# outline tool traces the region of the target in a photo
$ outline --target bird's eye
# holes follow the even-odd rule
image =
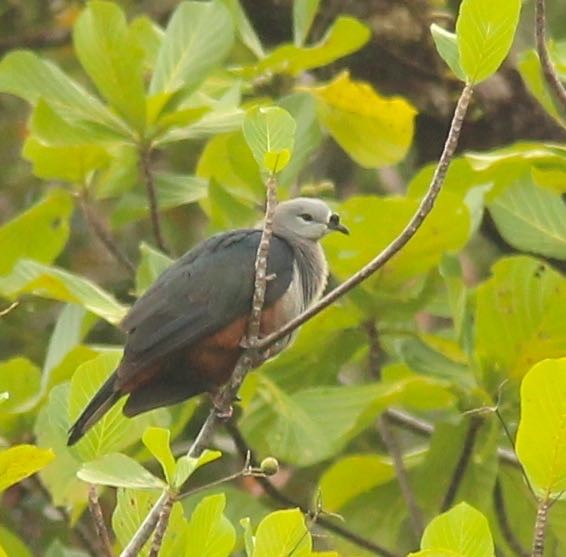
[[[307,213],[304,213],[300,215],[300,219],[301,217],[304,221],[309,222],[313,221],[313,216]]]

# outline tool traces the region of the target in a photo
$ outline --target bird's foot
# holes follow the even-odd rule
[[[220,391],[212,396],[212,403],[215,411],[216,417],[220,420],[224,421],[230,419],[233,414],[233,407],[231,403],[227,405]],[[239,397],[235,397],[234,401],[235,400],[239,400]]]

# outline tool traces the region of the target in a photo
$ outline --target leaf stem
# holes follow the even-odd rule
[[[79,205],[84,216],[85,220],[91,229],[106,249],[127,272],[131,276],[135,276],[135,268],[132,262],[128,257],[121,249],[116,242],[107,226],[97,213],[93,205],[87,188],[85,186],[78,195],[78,199]]]
[[[160,250],[166,254],[170,254],[169,250],[165,244],[162,233],[154,177],[151,165],[151,147],[144,146],[140,148],[140,163],[149,204],[150,215],[153,232],[156,243]]]
[[[539,500],[535,522],[533,543],[531,557],[543,557],[544,551],[546,527],[548,520],[548,514],[550,506],[550,501],[547,493],[544,497]]]
[[[449,486],[442,503],[441,508],[442,512],[446,511],[451,508],[456,498],[458,489],[462,482],[473,454],[474,447],[480,428],[482,424],[482,420],[475,415],[471,420],[461,453],[453,473]]]
[[[546,25],[545,0],[536,0],[535,9],[535,32],[536,46],[543,71],[544,76],[548,85],[564,109],[566,109],[566,89],[560,80],[550,57],[546,43]]]
[[[97,534],[101,542],[103,551],[105,557],[113,557],[112,545],[110,541],[109,534],[105,524],[103,515],[95,485],[89,483],[88,492],[88,503],[90,512],[94,522]]]

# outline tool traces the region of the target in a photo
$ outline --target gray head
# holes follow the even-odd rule
[[[325,202],[319,199],[309,198],[296,198],[280,203],[276,208],[273,221],[273,232],[285,238],[318,241],[327,233],[334,230],[347,234],[349,233],[348,229],[340,223],[339,216],[331,210]]]

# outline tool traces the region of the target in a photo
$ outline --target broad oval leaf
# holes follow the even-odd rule
[[[83,464],[77,475],[82,480],[92,484],[135,489],[154,489],[165,488],[166,484],[148,471],[135,460],[121,453],[111,453],[103,456],[96,460]]]
[[[456,556],[461,557],[494,557],[494,546],[488,522],[484,515],[473,507],[465,503],[460,503],[448,511],[434,518],[426,528],[421,541],[422,552],[411,553],[409,557]]]
[[[282,557],[290,555],[294,557],[310,557],[312,549],[312,538],[306,526],[304,514],[298,509],[287,509],[270,513],[260,523],[256,531],[255,544],[252,557]]]
[[[124,317],[127,308],[116,301],[112,296],[90,281],[82,277],[56,267],[41,264],[31,260],[21,259],[16,265],[11,274],[0,278],[0,295],[9,298],[14,298],[25,293],[30,293],[42,297],[67,302],[76,303],[111,323],[116,324]]]
[[[201,83],[209,71],[216,67],[228,53],[232,45],[234,35],[232,19],[227,8],[219,1],[208,2],[182,1],[173,14],[166,29],[162,44],[158,55],[154,73],[150,85],[150,94],[163,93],[171,94],[181,89],[191,90]]]
[[[564,316],[566,312],[566,279],[544,262],[524,256],[501,258],[492,269],[493,276],[478,287],[476,297],[476,351],[478,360],[483,369],[495,375],[492,379],[499,381],[498,377],[519,378],[540,359],[564,356],[566,352],[566,330],[564,326]]]
[[[144,53],[131,33],[123,10],[113,2],[91,1],[80,15],[74,27],[73,36],[75,50],[81,63],[101,93],[125,120],[139,132],[143,132],[145,125],[145,97],[143,79],[143,61]]]
[[[271,173],[276,173],[283,169],[290,160],[293,148],[296,126],[294,118],[285,110],[279,107],[256,107],[247,113],[242,126],[244,136],[260,168]]]
[[[55,455],[51,449],[44,449],[31,445],[17,445],[4,450],[0,451],[0,492],[17,483],[27,477],[39,471],[54,459]]]
[[[552,360],[548,359],[538,363],[525,375],[521,385],[521,418],[517,434],[516,448],[519,459],[532,484],[548,496],[561,494],[566,488],[566,358]]]
[[[497,71],[510,49],[518,22],[521,8],[521,0],[462,0],[456,26],[460,64],[467,77],[468,81],[473,84],[479,83]]]
[[[535,186],[528,177],[506,189],[490,203],[489,209],[499,231],[508,243],[517,249],[558,259],[566,260],[566,206],[560,194]]]
[[[10,272],[17,261],[23,258],[28,258],[44,263],[49,263],[57,257],[64,247],[69,237],[69,222],[73,208],[73,204],[70,195],[62,190],[53,190],[38,203],[2,226],[0,230],[0,244],[2,248],[2,256],[0,260],[0,275],[4,275]]]
[[[322,123],[328,130],[330,134],[354,161],[365,168],[373,168],[395,164],[404,158],[411,144],[414,128],[415,108],[407,101],[401,97],[383,98],[367,83],[350,79],[348,72],[343,72],[330,83],[325,85],[306,89],[317,99],[319,117]]]
[[[203,498],[192,513],[187,529],[187,542],[185,550],[185,557],[191,557],[196,554],[200,557],[228,557],[233,550],[236,540],[235,529],[223,513],[226,503],[226,496],[222,493]]]
[[[171,435],[169,429],[154,427],[149,427],[143,432],[142,440],[144,444],[160,464],[168,484],[171,485],[175,471],[175,459],[171,451],[170,444],[170,439]]]
[[[447,64],[452,71],[460,80],[465,81],[466,77],[460,65],[459,56],[457,37],[455,33],[452,33],[436,24],[431,24],[430,29],[437,51],[442,58]]]

